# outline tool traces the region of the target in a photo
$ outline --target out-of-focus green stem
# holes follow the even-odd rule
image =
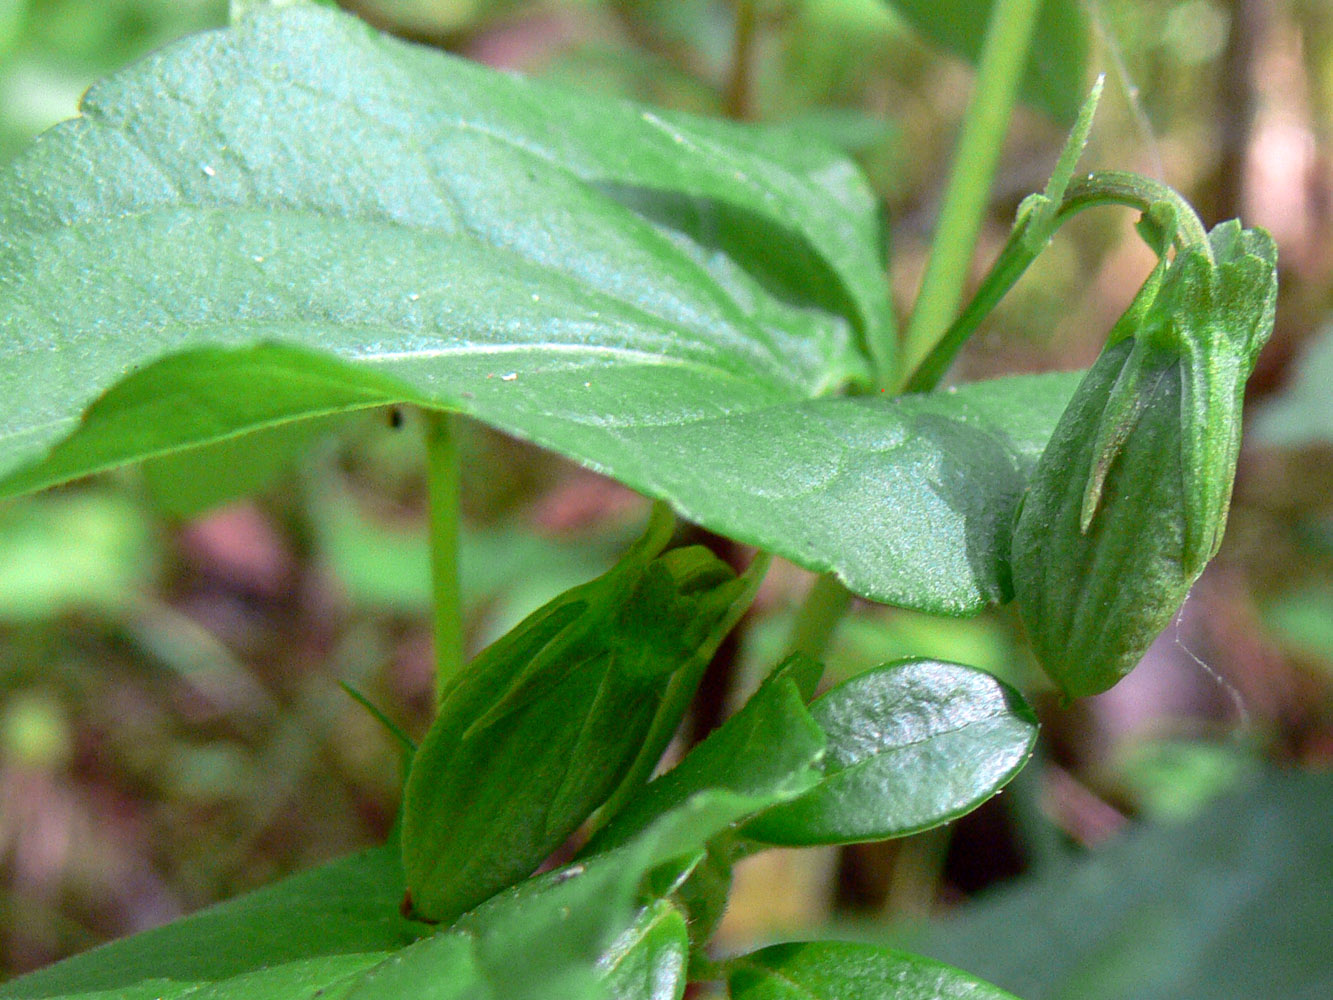
[[[913,372],[947,330],[959,307],[1001,150],[1027,59],[1041,0],[995,0],[977,70],[976,86],[966,111],[922,285],[906,331],[900,363],[902,374]]]
[[[851,605],[853,595],[830,573],[816,578],[794,622],[787,651],[802,653],[814,659],[820,659],[825,653],[837,628]]]
[[[740,121],[747,120],[753,116],[754,49],[758,25],[756,0],[733,0],[734,28],[731,63],[724,101],[724,109],[728,118]]]
[[[462,614],[458,559],[459,549],[460,465],[454,415],[444,412],[428,411],[424,413],[428,473],[429,521],[437,698],[442,698],[448,687],[461,673],[464,659]]]

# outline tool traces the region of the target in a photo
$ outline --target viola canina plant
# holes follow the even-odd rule
[[[438,712],[417,745],[399,732],[407,763],[401,819],[390,843],[0,986],[0,997],[429,998],[679,1000],[692,982],[741,1000],[1004,997],[1005,992],[923,957],[860,943],[809,940],[730,957],[710,948],[738,859],[770,847],[843,844],[899,837],[950,822],[995,794],[1025,765],[1038,733],[1021,693],[978,669],[933,658],[888,663],[828,687],[819,659],[850,595],[943,615],[966,615],[1015,598],[1039,663],[1070,698],[1114,685],[1171,619],[1221,540],[1239,446],[1241,396],[1273,321],[1276,255],[1269,237],[1230,221],[1206,233],[1187,203],[1161,184],[1118,172],[1075,175],[1100,90],[1083,102],[1087,30],[1075,1],[997,0],[989,5],[896,4],[928,36],[977,63],[977,76],[920,294],[899,334],[874,196],[846,156],[798,130],[695,118],[530,82],[383,36],[348,15],[312,2],[235,3],[230,27],[185,39],[93,87],[76,118],[43,135],[0,174],[0,496],[15,496],[127,463],[194,456],[309,418],[395,404],[427,414]],[[577,460],[657,501],[644,535],[608,573],[561,594],[465,663],[457,588],[458,462],[454,421],[474,419]],[[1129,206],[1160,261],[1087,374],[1010,377],[934,391],[960,347],[1071,214],[1099,205]],[[737,712],[667,771],[658,767],[714,652],[748,607],[774,553],[820,574],[788,654]],[[966,305],[961,294],[1006,123],[1019,97],[1073,126],[1048,187],[1024,203],[1007,247]],[[742,573],[699,546],[673,546],[677,514],[760,552]],[[557,850],[571,862],[537,873]]]

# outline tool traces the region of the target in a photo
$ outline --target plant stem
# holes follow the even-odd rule
[[[1178,249],[1198,249],[1211,259],[1212,253],[1207,234],[1197,215],[1185,199],[1166,184],[1134,174],[1116,171],[1099,171],[1074,181],[1069,187],[1057,209],[1044,224],[1044,231],[1032,233],[1033,214],[1019,220],[1005,246],[962,313],[935,343],[928,354],[906,378],[903,391],[912,392],[928,391],[938,384],[962,346],[1047,245],[1056,230],[1071,217],[1088,208],[1109,205],[1129,206],[1147,214],[1156,204],[1167,203],[1173,208],[1176,227],[1171,239]]]
[[[442,698],[452,681],[460,675],[463,667],[463,631],[458,561],[459,541],[460,464],[453,414],[427,410],[424,414],[428,477],[430,542],[437,699]]]
[[[902,373],[911,373],[946,331],[960,303],[1006,131],[1025,66],[1041,0],[995,0],[978,66],[976,86],[966,111],[922,284],[906,331],[900,363]]]
[[[756,0],[734,0],[734,31],[731,64],[724,99],[724,111],[727,117],[737,121],[749,120],[753,114],[753,77],[754,47],[757,31]]]
[[[905,919],[922,920],[930,915],[938,891],[953,827],[942,825],[896,841],[897,847],[893,861],[888,890],[883,907],[883,914],[889,921]]]
[[[834,633],[850,606],[853,596],[831,573],[817,577],[796,616],[787,651],[802,653],[814,659],[820,659],[826,651]]]

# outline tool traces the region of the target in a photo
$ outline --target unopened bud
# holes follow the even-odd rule
[[[1068,697],[1104,692],[1127,673],[1176,614],[1191,586],[1221,544],[1238,454],[1244,386],[1272,329],[1276,290],[1276,252],[1270,236],[1260,230],[1244,230],[1233,220],[1209,233],[1209,247],[1185,247],[1146,286],[1073,396],[1037,466],[1014,527],[1012,558],[1016,600],[1040,665]]]

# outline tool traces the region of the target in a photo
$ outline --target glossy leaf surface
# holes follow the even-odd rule
[[[1045,0],[1038,18],[1027,71],[1021,92],[1026,101],[1042,109],[1062,123],[1072,123],[1086,94],[1087,67],[1090,45],[1090,34],[1087,16],[1078,0]],[[885,0],[935,44],[973,62],[979,57],[994,0]]]
[[[986,800],[1017,773],[1029,756],[1037,734],[1036,718],[1017,692],[987,674],[961,665],[929,660],[911,660],[880,667],[852,678],[818,698],[809,709],[829,741],[821,767],[825,775],[819,785],[799,799],[764,814],[745,828],[746,835],[763,842],[798,845],[845,843],[884,839],[924,830],[958,817]]]
[[[733,1000],[1016,1000],[1011,995],[958,970],[923,957],[867,944],[833,941],[777,945],[733,960],[729,983]]]
[[[625,931],[599,959],[598,969],[608,1000],[680,1000],[684,993],[689,949],[689,941],[685,919],[671,903],[660,900],[642,912],[632,927]]]
[[[892,319],[872,196],[849,161],[809,139],[662,114],[541,86],[379,37],[344,15],[308,7],[256,11],[237,27],[186,40],[92,89],[81,118],[46,135],[0,175],[0,494],[14,495],[99,470],[301,419],[398,402],[460,410],[603,471],[715,530],[837,575],[872,599],[964,614],[1006,596],[1002,568],[1012,510],[1032,459],[1022,442],[1043,443],[1071,388],[1060,379],[1008,380],[947,395],[898,400],[813,398],[869,374],[862,341],[884,340]]]

